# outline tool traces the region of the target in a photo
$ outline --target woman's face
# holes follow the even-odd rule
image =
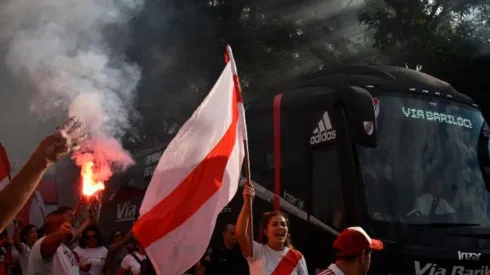
[[[97,232],[93,231],[88,231],[86,237],[86,243],[87,247],[91,248],[95,248],[97,245]]]
[[[267,236],[269,245],[270,244],[283,244],[286,242],[288,234],[288,229],[286,220],[283,216],[279,215],[276,215],[271,218],[268,224],[265,234]]]
[[[35,243],[37,240],[38,239],[37,228],[33,227],[29,230],[29,231],[25,238],[25,241],[28,243]]]

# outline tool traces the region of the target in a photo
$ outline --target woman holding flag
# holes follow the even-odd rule
[[[288,229],[288,221],[285,215],[279,212],[272,212],[264,213],[261,222],[259,236],[259,242],[250,241],[250,236],[247,231],[252,202],[255,195],[253,185],[246,183],[243,190],[244,204],[238,218],[236,229],[237,238],[241,248],[248,261],[251,275],[283,275],[287,274],[296,275],[307,275],[308,273],[305,259],[301,253],[291,247]]]

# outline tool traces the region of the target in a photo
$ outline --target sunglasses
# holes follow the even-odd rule
[[[87,235],[86,237],[89,239],[94,238],[98,237],[96,236],[98,235]]]

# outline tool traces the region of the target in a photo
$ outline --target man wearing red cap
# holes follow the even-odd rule
[[[371,251],[379,251],[383,249],[383,243],[379,240],[371,239],[361,227],[351,227],[346,229],[338,235],[333,245],[336,259],[334,264],[332,264],[325,270],[317,275],[366,275],[369,269],[371,260]]]

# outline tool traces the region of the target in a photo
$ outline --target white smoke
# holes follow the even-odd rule
[[[117,25],[124,27],[133,16],[140,12],[144,5],[143,0],[8,0],[0,5],[0,43],[9,45],[5,60],[7,66],[17,78],[33,83],[37,90],[30,107],[41,118],[76,116],[86,125],[92,135],[92,139],[77,157],[92,153],[94,159],[100,160],[100,165],[110,165],[124,169],[133,164],[130,154],[123,149],[119,141],[130,126],[129,121],[137,87],[141,74],[138,66],[127,61],[124,56],[113,51],[109,46],[105,36],[108,28]]]

